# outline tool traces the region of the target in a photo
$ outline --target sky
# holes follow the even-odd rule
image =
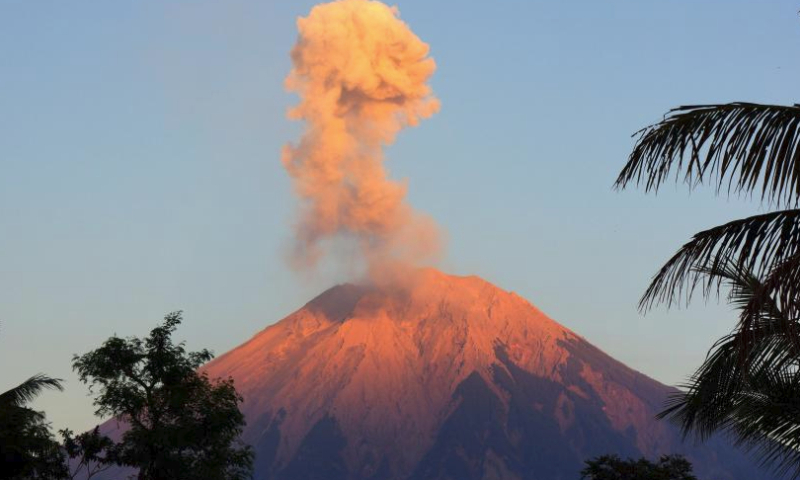
[[[298,275],[285,262],[296,204],[279,156],[283,144],[298,139],[303,126],[285,118],[297,97],[286,92],[282,83],[291,66],[288,53],[297,37],[296,18],[307,14],[314,2],[247,0],[69,2],[3,0],[0,11],[0,392],[39,372],[65,379],[66,392],[45,392],[33,406],[45,410],[54,427],[81,430],[98,424],[87,388],[71,371],[71,355],[87,352],[113,334],[145,336],[168,311],[184,310],[185,322],[176,334],[191,349],[210,348],[220,355],[280,319],[341,279],[336,274]],[[402,134],[386,152],[392,178],[407,179],[409,203],[432,216],[447,233],[447,251],[439,267],[452,274],[476,274],[525,298],[617,359],[663,383],[679,384],[698,366],[714,340],[734,327],[735,315],[724,303],[697,301],[687,308],[638,313],[637,302],[657,268],[696,231],[767,209],[755,199],[716,197],[712,189],[689,190],[683,185],[669,185],[656,196],[635,188],[616,193],[611,186],[635,143],[631,135],[678,105],[740,101],[787,104],[800,99],[800,3],[796,1],[593,0],[565,2],[530,0],[487,2],[398,0],[401,17],[430,48],[438,67],[431,82],[442,111]]]

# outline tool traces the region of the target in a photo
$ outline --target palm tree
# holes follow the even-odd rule
[[[790,472],[796,478],[800,471],[800,354],[795,337],[788,334],[787,324],[797,325],[797,320],[789,319],[775,301],[764,293],[765,284],[751,272],[729,261],[706,274],[725,279],[724,283],[730,288],[729,300],[740,312],[739,322],[733,332],[717,342],[701,366],[685,386],[686,390],[671,397],[667,404],[667,409],[658,416],[671,419],[680,425],[684,432],[696,431],[704,438],[721,429],[733,434],[738,444],[756,453],[764,465],[771,465],[780,476]],[[752,316],[753,301],[760,305],[759,315]]]
[[[28,379],[18,386],[0,394],[0,412],[4,412],[10,409],[24,408],[26,404],[34,400],[44,389],[56,389],[63,392],[63,387],[60,379],[54,379],[42,374],[38,374]]]
[[[776,462],[776,469],[800,478],[800,444],[797,437],[800,430],[800,387],[796,373],[800,348],[800,208],[800,105],[785,106],[734,103],[715,105],[683,106],[669,112],[662,121],[638,132],[637,142],[615,185],[619,190],[631,184],[644,185],[646,191],[656,191],[670,179],[683,180],[692,188],[711,183],[719,193],[757,196],[775,211],[738,220],[698,232],[659,269],[639,303],[643,312],[662,302],[668,306],[690,299],[698,289],[705,298],[718,292],[723,284],[731,287],[730,299],[741,312],[736,330],[716,343],[705,362],[690,380],[687,393],[677,396],[662,415],[679,422],[685,433],[697,433],[702,439],[719,430],[731,431],[742,445],[754,451],[766,463]],[[786,408],[787,402],[794,402],[795,408]]]
[[[60,478],[64,473],[64,464],[59,445],[53,438],[43,413],[31,409],[27,405],[46,389],[64,390],[60,380],[39,374],[30,378],[18,386],[0,394],[0,457],[3,467],[0,477],[5,479],[26,478]]]

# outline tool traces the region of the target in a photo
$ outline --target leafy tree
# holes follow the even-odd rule
[[[0,479],[38,479],[65,478],[66,470],[58,442],[54,438],[43,413],[34,410],[26,406],[46,389],[64,390],[60,380],[39,374],[30,378],[18,386],[0,394],[0,460],[3,466],[0,472]]]
[[[86,480],[114,466],[117,461],[117,447],[110,438],[99,433],[99,426],[92,430],[75,436],[71,430],[65,429],[60,431],[63,441],[63,449],[67,456],[75,461],[69,467],[69,478],[74,479],[79,477]]]
[[[757,195],[774,211],[737,220],[699,232],[673,255],[658,271],[639,303],[644,312],[659,302],[670,306],[690,299],[697,290],[706,298],[718,293],[722,285],[732,287],[730,299],[740,312],[738,324],[733,332],[717,342],[704,363],[686,385],[688,391],[674,397],[663,415],[678,422],[686,433],[705,438],[717,431],[726,431],[779,473],[790,472],[794,478],[800,478],[800,387],[796,373],[800,350],[800,206],[800,105],[785,106],[734,103],[680,107],[670,112],[662,121],[639,132],[638,140],[615,185],[622,189],[631,184],[644,185],[646,191],[657,191],[665,181],[683,179],[691,188],[710,183],[719,191],[740,195]]]
[[[138,468],[138,480],[243,479],[251,476],[253,452],[238,439],[245,423],[238,406],[242,399],[235,390],[232,379],[212,380],[198,368],[213,357],[209,351],[187,352],[183,343],[174,344],[171,336],[182,320],[180,311],[166,315],[163,324],[153,329],[146,339],[111,337],[97,349],[73,359],[73,366],[82,381],[99,390],[94,402],[98,416],[112,415],[126,423],[128,428],[124,433],[115,453],[116,461],[122,465]]]
[[[615,455],[605,455],[586,461],[586,466],[581,472],[581,478],[587,480],[698,480],[692,473],[692,464],[680,455],[662,456],[656,464],[644,458],[636,460],[631,459],[623,460]]]

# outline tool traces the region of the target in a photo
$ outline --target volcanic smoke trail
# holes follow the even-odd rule
[[[372,0],[342,0],[313,7],[307,18],[298,18],[299,37],[291,53],[293,68],[285,81],[287,89],[297,93],[302,101],[288,113],[290,118],[304,120],[306,128],[298,144],[286,145],[282,153],[282,161],[301,200],[300,218],[297,227],[293,263],[299,267],[313,267],[334,240],[355,241],[370,272],[374,273],[394,264],[418,264],[435,256],[440,246],[438,230],[431,219],[413,211],[405,201],[406,185],[389,179],[383,163],[383,146],[391,144],[402,127],[415,125],[438,111],[439,103],[426,83],[436,68],[434,60],[428,56],[429,48],[399,18],[397,9]]]

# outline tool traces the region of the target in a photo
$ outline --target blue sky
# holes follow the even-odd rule
[[[297,277],[284,262],[294,204],[289,181],[279,162],[281,145],[299,136],[300,125],[285,119],[285,110],[296,101],[282,89],[298,17],[307,13],[313,1],[187,1],[45,2],[6,0],[0,4],[0,363],[0,392],[41,371],[68,380],[66,393],[47,393],[36,403],[58,427],[85,428],[96,424],[88,392],[70,371],[71,354],[86,352],[111,335],[145,335],[169,310],[184,309],[186,320],[178,334],[194,349],[208,347],[221,354],[306,302],[338,279]],[[686,104],[740,101],[791,103],[800,100],[800,22],[798,1],[535,1],[467,2],[407,0],[398,2],[402,17],[430,47],[439,67],[432,81],[442,112],[401,135],[387,153],[393,178],[408,178],[410,203],[433,216],[448,233],[448,251],[441,267],[450,273],[479,275],[526,298],[621,361],[665,383],[676,384],[693,371],[715,339],[732,328],[734,316],[725,305],[696,303],[690,308],[639,315],[635,306],[652,273],[695,231],[764,209],[756,200],[717,198],[710,189],[689,193],[683,185],[669,186],[656,197],[637,190],[614,192],[611,186],[633,145],[631,133],[659,119],[671,107]]]

